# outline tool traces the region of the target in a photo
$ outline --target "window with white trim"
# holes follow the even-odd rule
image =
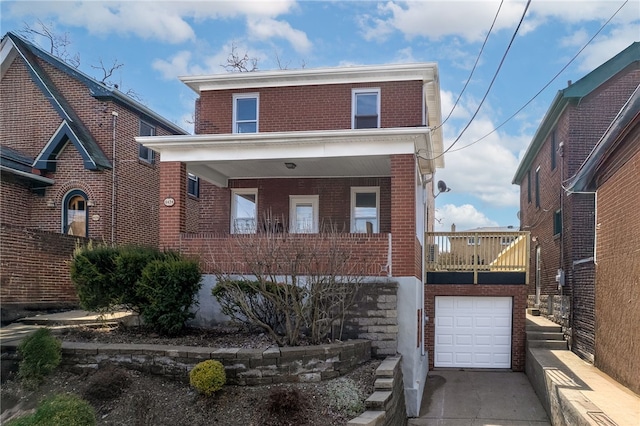
[[[290,195],[290,233],[318,233],[318,216],[319,195],[307,195],[303,196],[299,195]]]
[[[379,199],[380,191],[379,187],[351,187],[351,233],[379,233]]]
[[[259,102],[259,93],[248,93],[246,94],[233,94],[233,133],[258,133]]]
[[[188,177],[187,182],[187,194],[195,197],[199,197],[199,177],[191,173],[188,173],[187,176]]]
[[[139,159],[152,164],[154,163],[154,157],[155,151],[151,150],[151,149],[139,144]],[[140,121],[139,136],[156,136],[156,131],[155,127],[143,121]]]
[[[380,127],[380,88],[374,88],[372,89],[353,89],[352,94],[352,128],[355,129],[376,128]]]
[[[231,194],[231,234],[245,234],[256,233],[257,219],[257,207],[258,191],[255,187],[254,189],[232,189]]]

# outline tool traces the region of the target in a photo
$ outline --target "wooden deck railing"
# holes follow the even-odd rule
[[[529,256],[529,249],[530,245],[529,232],[516,232],[429,232],[425,234],[425,269],[427,273],[450,272],[462,272],[473,273],[473,284],[479,283],[478,274],[490,272],[497,273],[524,273],[524,279],[528,284]]]

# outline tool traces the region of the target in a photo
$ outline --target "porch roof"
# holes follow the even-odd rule
[[[416,154],[420,173],[424,174],[433,173],[436,167],[442,167],[440,152],[434,152],[431,137],[431,130],[427,127],[312,131],[298,132],[277,132],[242,134],[186,135],[137,137],[136,141],[160,153],[162,162],[177,161],[186,163],[188,171],[219,186],[227,186],[228,179],[259,178],[386,176],[391,176],[390,156],[400,154]],[[284,163],[293,163],[296,167],[288,168]]]

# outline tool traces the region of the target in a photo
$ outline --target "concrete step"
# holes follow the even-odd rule
[[[559,325],[539,325],[528,323],[527,322],[526,328],[526,332],[549,332],[553,333],[562,332],[562,327]]]
[[[536,316],[540,316],[540,312],[539,308],[528,308],[527,307],[526,312],[529,315]]]
[[[561,332],[555,332],[533,331],[526,331],[527,340],[564,340],[564,334]]]
[[[566,341],[562,340],[527,340],[527,346],[530,348],[541,348],[553,350],[568,350],[568,346]]]

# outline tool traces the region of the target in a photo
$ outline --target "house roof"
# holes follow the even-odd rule
[[[630,98],[622,108],[603,136],[580,167],[578,171],[565,188],[570,192],[591,191],[595,189],[595,180],[597,172],[610,156],[617,146],[623,139],[629,128],[640,119],[640,84]]]
[[[10,173],[28,181],[34,182],[38,182],[39,184],[50,185],[54,183],[53,180],[39,175],[33,172],[32,165],[35,159],[23,154],[18,151],[8,147],[0,146],[0,169],[1,171]]]
[[[421,81],[423,85],[424,104],[428,122],[425,124],[432,130],[430,138],[435,164],[440,168],[444,167],[444,159],[442,155],[443,145],[439,74],[437,63],[428,63],[395,64],[364,66],[287,70],[244,72],[179,77],[181,81],[199,94],[204,91],[221,90],[232,90],[271,87],[365,83],[400,81]]]
[[[227,186],[228,179],[257,178],[326,177],[391,176],[390,156],[398,154],[414,154],[419,151],[425,152],[427,157],[432,157],[429,128],[424,127],[342,130],[229,134],[211,134],[180,136],[161,136],[137,137],[136,141],[160,153],[162,161],[177,161],[186,163],[188,171],[219,186]],[[417,158],[420,171],[425,174],[435,171],[434,161]],[[285,163],[293,163],[297,166],[292,169],[285,168]]]
[[[33,167],[41,169],[55,170],[55,157],[67,142],[71,142],[83,158],[84,167],[90,170],[108,169],[112,167],[110,162],[91,133],[82,122],[63,94],[56,86],[42,67],[37,59],[44,61],[57,69],[82,83],[88,88],[91,95],[97,99],[106,99],[111,100],[131,110],[138,115],[175,133],[186,134],[186,132],[139,103],[120,92],[90,77],[36,46],[14,33],[9,32],[2,39],[0,51],[2,59],[1,71],[3,76],[15,58],[22,58],[34,82],[44,94],[63,121],[33,163]]]
[[[577,102],[624,69],[635,62],[640,61],[640,42],[634,42],[625,49],[565,89],[558,91],[536,132],[515,173],[512,183],[520,185],[547,137],[553,129],[562,113],[570,103]]]

